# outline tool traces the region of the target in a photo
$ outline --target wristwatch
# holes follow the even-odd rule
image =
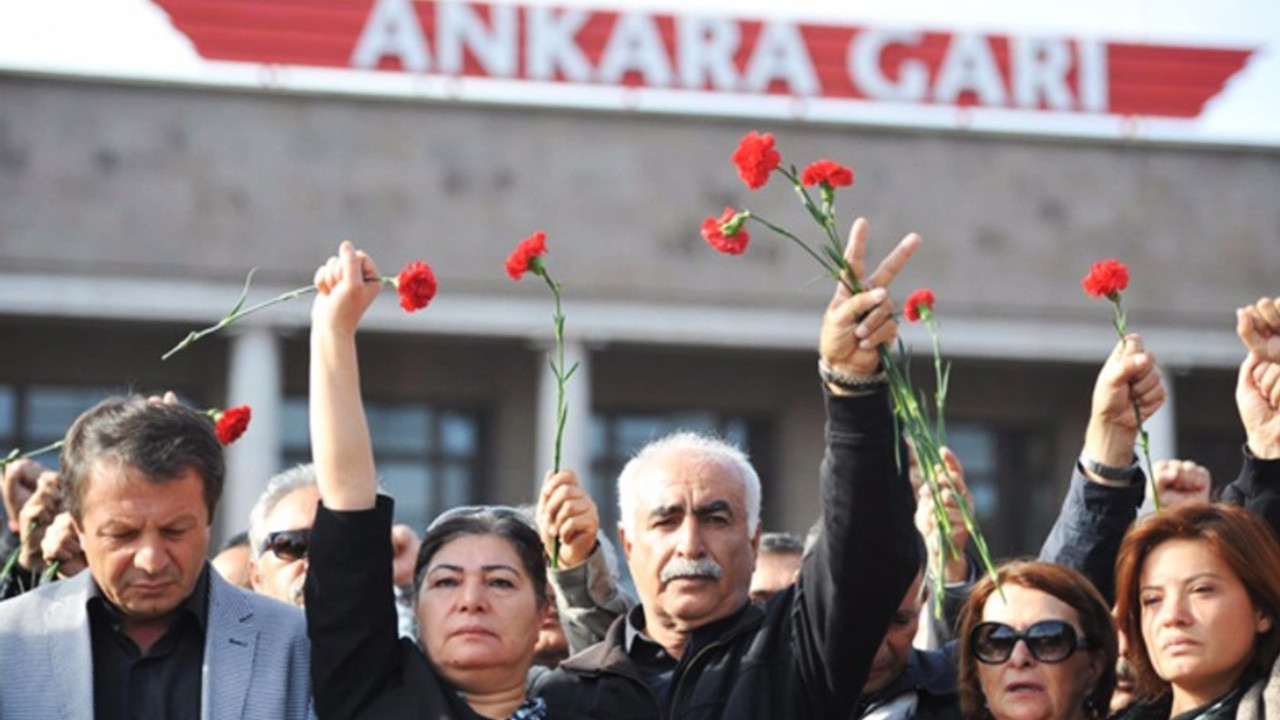
[[[1138,460],[1135,456],[1132,462],[1126,466],[1113,466],[1103,464],[1084,455],[1080,455],[1080,462],[1083,468],[1090,473],[1106,480],[1117,482],[1130,482],[1137,476],[1139,468]]]

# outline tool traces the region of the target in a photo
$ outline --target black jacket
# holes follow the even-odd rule
[[[961,720],[958,686],[958,642],[950,641],[940,650],[911,649],[907,666],[901,674],[875,695],[862,700],[856,717],[861,717],[877,707],[901,697],[908,693],[914,693],[917,699],[915,711],[911,716],[914,720]]]
[[[860,397],[828,397],[827,451],[821,467],[822,537],[805,560],[796,587],[776,596],[764,607],[747,604],[712,637],[700,637],[696,631],[673,678],[671,703],[661,703],[624,650],[625,618],[619,618],[601,643],[572,658],[538,680],[534,690],[545,698],[555,717],[636,719],[663,718],[694,720],[769,718],[848,719],[855,712],[865,678],[892,616],[919,567],[911,488],[896,460],[897,443],[886,390]]]

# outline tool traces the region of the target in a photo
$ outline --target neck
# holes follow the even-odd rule
[[[501,689],[496,691],[483,693],[463,692],[464,699],[472,710],[485,718],[504,719],[509,718],[526,699],[525,686],[523,680],[514,686]]]
[[[1238,675],[1228,679],[1220,680],[1193,688],[1175,685],[1171,688],[1173,697],[1170,718],[1213,702],[1229,693],[1235,686],[1239,679]]]
[[[174,612],[158,618],[143,619],[124,617],[121,623],[121,629],[138,647],[140,652],[145,655],[150,648],[165,634],[172,625],[176,616]]]

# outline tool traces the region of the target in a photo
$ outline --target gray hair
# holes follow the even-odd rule
[[[758,550],[761,555],[767,554],[782,555],[803,555],[805,548],[805,543],[791,533],[783,532],[768,532],[762,533]]]
[[[309,463],[299,465],[276,475],[269,480],[266,488],[253,507],[250,514],[248,533],[251,557],[256,560],[262,555],[264,543],[267,535],[266,518],[280,501],[300,488],[317,486],[317,479],[314,465]]]
[[[674,433],[650,443],[639,450],[626,464],[618,477],[617,484],[620,524],[628,533],[634,533],[635,496],[639,484],[642,467],[660,456],[676,452],[693,452],[727,470],[732,470],[742,482],[744,499],[747,513],[747,530],[750,537],[758,530],[761,498],[761,485],[759,477],[745,453],[735,445],[717,438],[693,432],[684,431]]]

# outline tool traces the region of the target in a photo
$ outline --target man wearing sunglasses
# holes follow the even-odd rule
[[[320,498],[314,466],[308,463],[297,466],[273,477],[251,511],[249,527],[250,562],[250,584],[254,591],[300,607],[306,605],[303,590],[309,566],[310,531],[314,524]],[[407,525],[395,524],[392,529],[394,591],[397,598],[398,628],[402,637],[415,637],[412,601],[412,584],[415,562],[420,544],[419,536]]]
[[[304,603],[302,589],[307,570],[307,553],[310,530],[314,523],[319,495],[313,466],[300,465],[273,477],[251,511],[249,525],[250,561],[250,581],[252,590],[301,607]]]
[[[230,585],[207,562],[211,520],[222,490],[225,468],[222,448],[206,415],[178,404],[154,402],[135,396],[109,398],[81,415],[67,433],[60,474],[65,501],[79,537],[89,570],[0,604],[0,718],[162,718],[180,720],[236,720],[256,718],[295,720],[311,717],[309,648],[303,615],[293,608]]]

